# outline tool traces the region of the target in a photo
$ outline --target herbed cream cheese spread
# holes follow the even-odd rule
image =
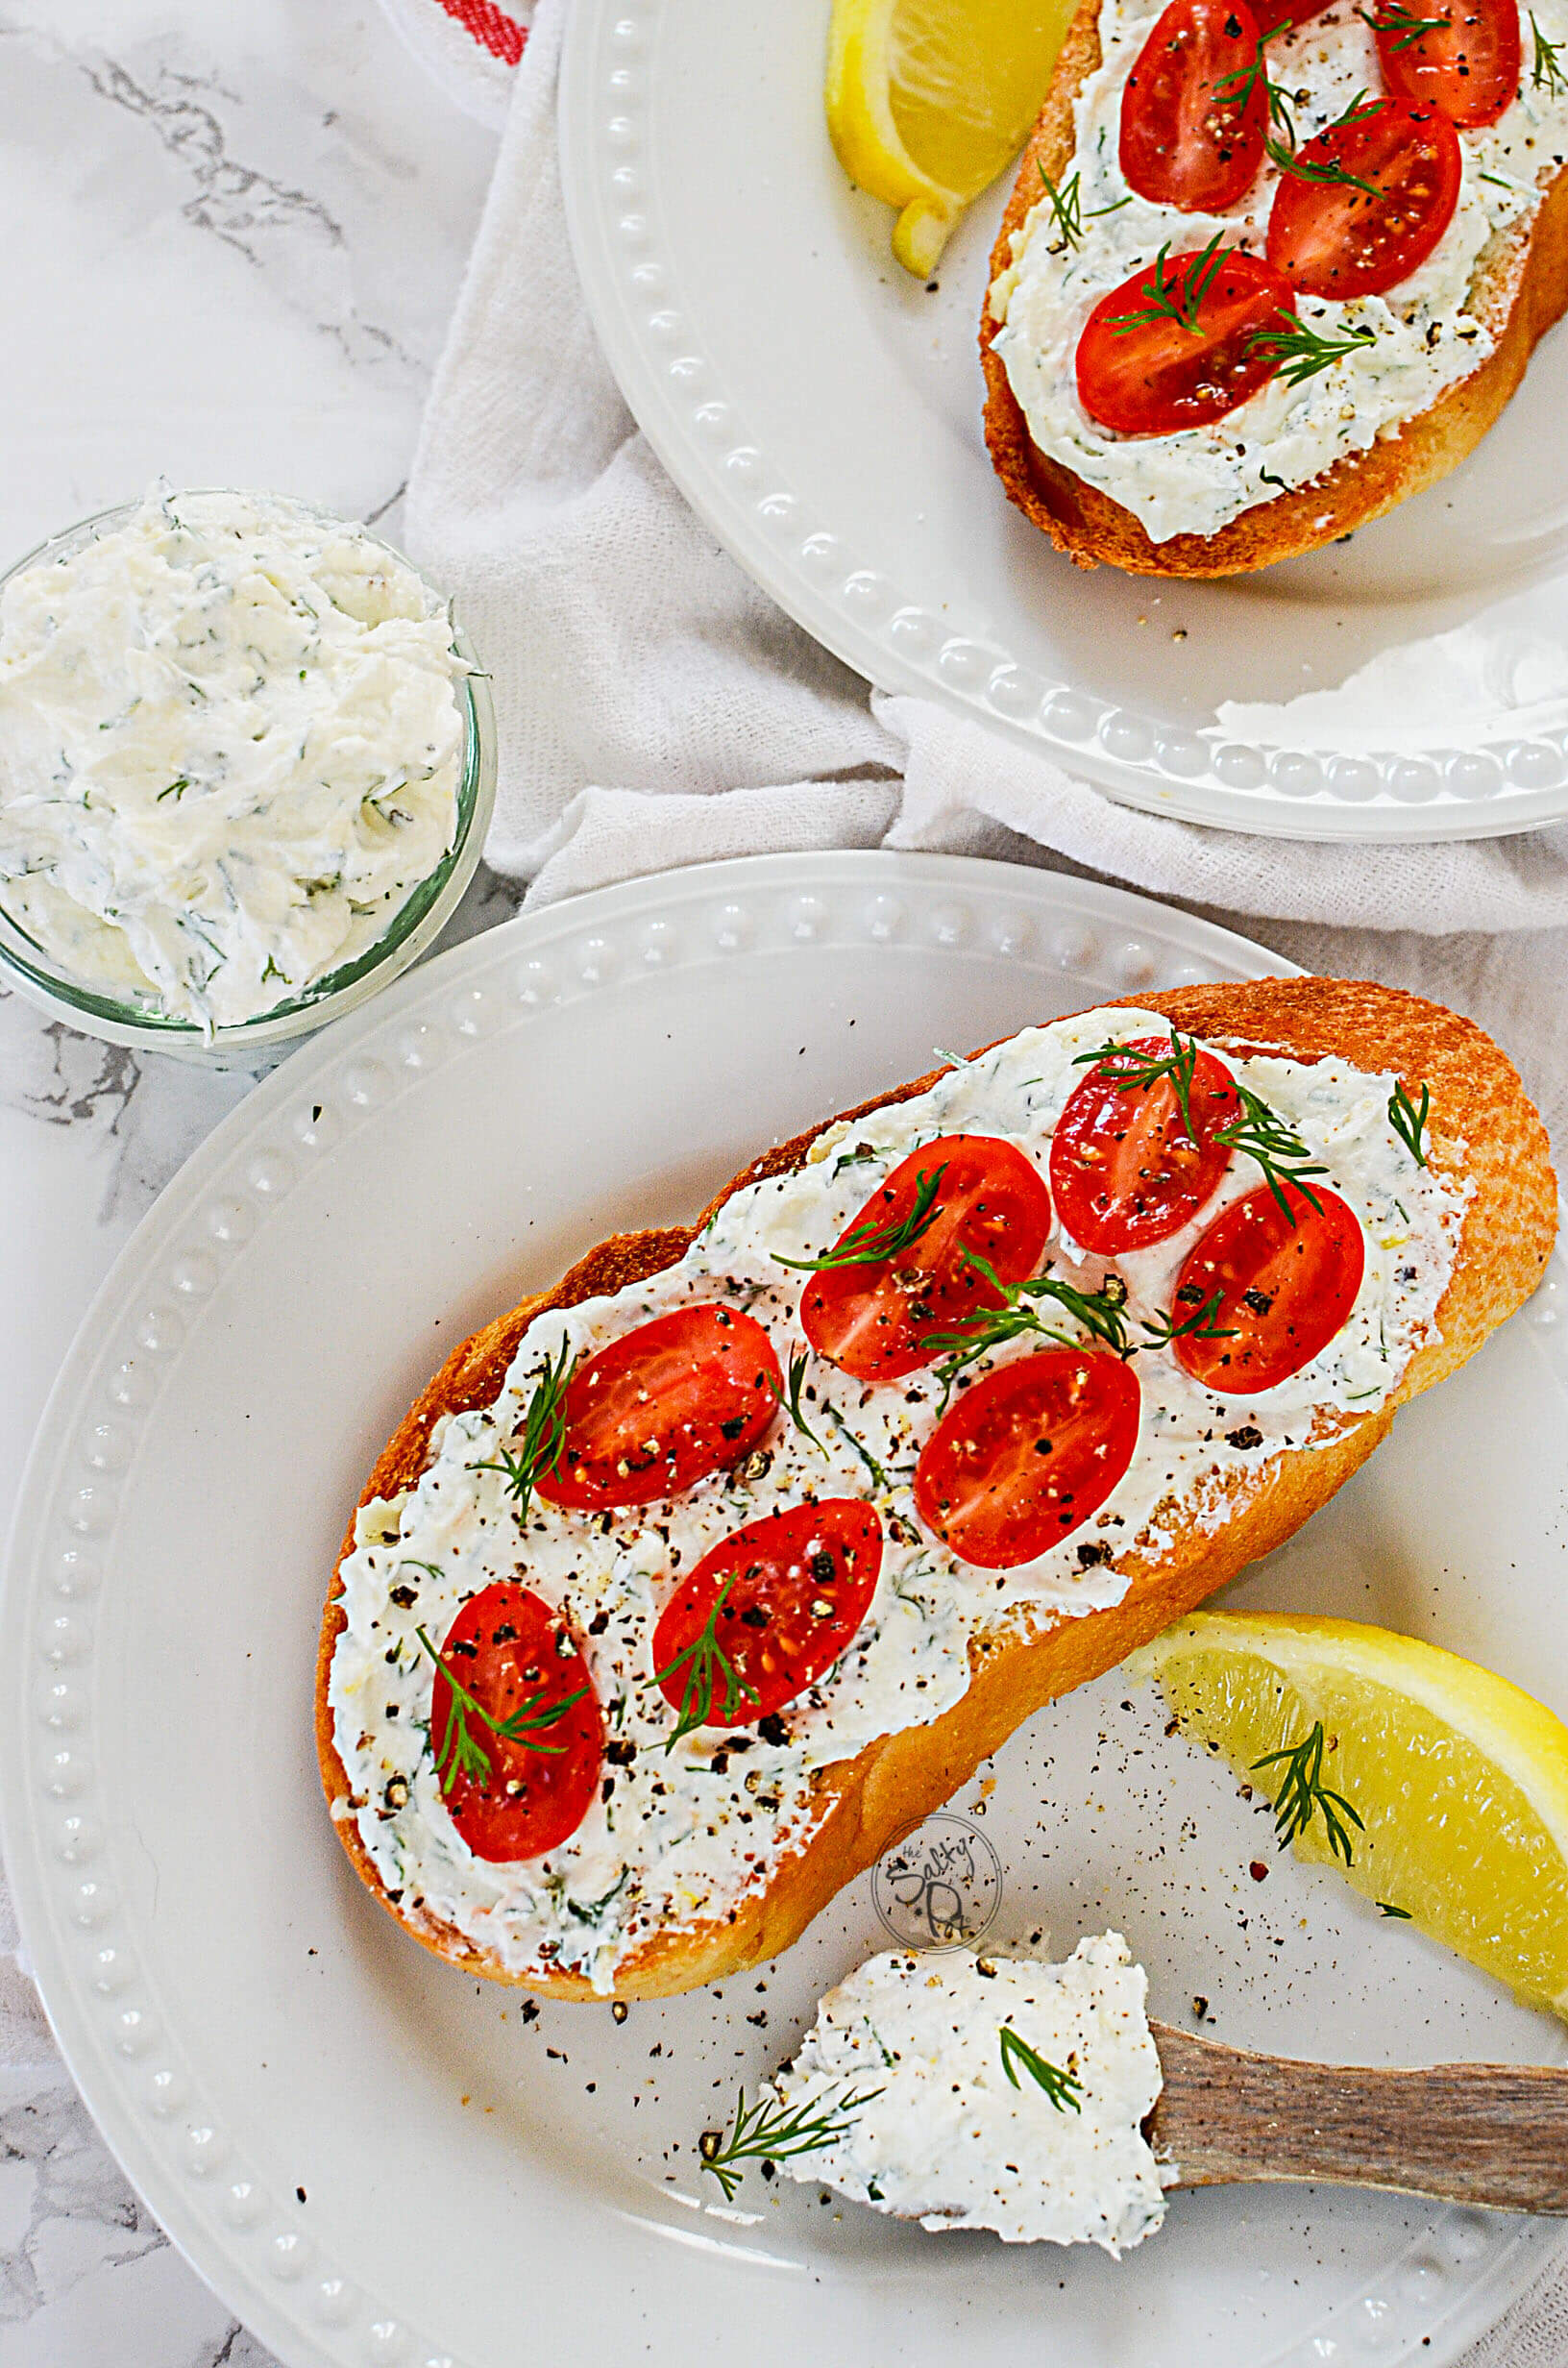
[[[1375,339],[1295,387],[1280,374],[1220,421],[1163,435],[1122,436],[1093,421],[1079,400],[1075,364],[1078,340],[1092,306],[1169,243],[1174,255],[1202,249],[1217,231],[1228,245],[1262,255],[1279,172],[1269,160],[1231,213],[1182,212],[1132,193],[1119,165],[1120,106],[1127,75],[1163,11],[1159,0],[1103,0],[1098,25],[1104,60],[1077,95],[1075,154],[1061,179],[1079,174],[1084,239],[1066,241],[1043,194],[1014,236],[1011,262],[990,291],[997,353],[1038,449],[1133,511],[1156,544],[1185,532],[1213,535],[1246,509],[1313,481],[1339,459],[1399,431],[1492,354],[1495,336],[1475,302],[1478,270],[1495,239],[1529,223],[1568,153],[1568,84],[1531,77],[1535,38],[1530,16],[1523,24],[1524,69],[1519,95],[1493,126],[1458,132],[1463,179],[1455,216],[1431,258],[1384,294],[1341,303],[1303,297],[1298,308],[1305,324],[1328,336],[1368,327]],[[1268,74],[1288,96],[1302,143],[1343,113],[1358,96],[1383,90],[1375,36],[1347,0],[1321,14],[1267,42]],[[1532,21],[1551,44],[1568,39],[1568,0],[1539,0]]]
[[[451,619],[414,573],[359,527],[331,523],[294,503],[239,493],[173,496],[158,489],[124,525],[11,580],[0,599],[0,903],[57,966],[86,985],[131,997],[211,1032],[293,999],[371,947],[453,843],[466,733]]]
[[[971,1131],[1006,1139],[1047,1174],[1052,1130],[1090,1054],[1108,1040],[1168,1035],[1160,1016],[1128,1008],[1036,1026],[944,1073],[927,1092],[821,1135],[802,1168],[734,1192],[678,1264],[617,1294],[540,1316],[525,1334],[495,1403],[438,1422],[423,1475],[406,1493],[363,1507],[343,1570],[342,1617],[329,1676],[334,1740],[352,1790],[341,1804],[395,1904],[449,1923],[512,1971],[571,1969],[609,1991],[619,1962],[660,1932],[718,1921],[769,1880],[813,1832],[812,1771],[851,1757],[879,1736],[936,1719],[968,1690],[970,1640],[1115,1604],[1127,1590],[1115,1557],[1131,1549],[1156,1560],[1176,1546],[1175,1521],[1217,1528],[1246,1479],[1284,1447],[1307,1447],[1385,1399],[1434,1325],[1471,1188],[1415,1163],[1388,1122],[1392,1077],[1215,1046],[1239,1078],[1295,1125],[1365,1232],[1365,1270],[1350,1317],[1325,1350],[1286,1381],[1248,1396],[1213,1394],[1162,1349],[1135,1358],[1142,1400],[1137,1447],[1124,1476],[1092,1518],[1034,1562],[999,1571],[963,1564],[919,1526],[913,1492],[916,1459],[938,1420],[942,1389],[928,1370],[873,1388],[811,1356],[804,1394],[816,1446],[781,1413],[758,1451],[675,1498],[618,1515],[571,1513],[534,1498],[520,1527],[498,1463],[548,1362],[596,1351],[649,1318],[696,1301],[732,1304],[767,1327],[784,1371],[803,1350],[799,1278],[775,1262],[825,1251],[906,1154],[942,1134]],[[441,1641],[462,1603],[490,1583],[520,1576],[571,1624],[602,1704],[609,1757],[600,1794],[569,1843],[533,1862],[494,1864],[472,1854],[445,1808],[429,1740],[433,1671],[415,1631]],[[867,1618],[840,1661],[766,1727],[696,1731],[667,1751],[674,1715],[653,1680],[652,1631],[665,1602],[704,1553],[744,1524],[813,1497],[847,1495],[875,1504],[884,1533],[880,1574]],[[1237,1154],[1213,1198],[1167,1244],[1118,1259],[1133,1320],[1169,1305],[1181,1261],[1221,1208],[1261,1182],[1253,1160]],[[1066,1238],[1054,1210],[1045,1257],[1060,1277],[1092,1291],[1108,1269]],[[994,1350],[982,1371],[1040,1345],[1025,1337]]]
[[[823,2183],[886,2214],[919,2219],[927,2230],[989,2229],[1009,2242],[1096,2243],[1115,2257],[1161,2227],[1178,2166],[1157,2161],[1141,2127],[1161,2094],[1162,2069],[1145,2012],[1146,1978],[1118,1934],[1085,1938],[1063,1964],[1019,1959],[890,1953],[873,1958],[825,1996],[796,2056],[769,2084],[795,2115],[819,2116],[834,2134],[828,2146],[779,2160],[778,2168],[802,2183]],[[1004,2030],[1072,2085],[1042,2084],[1018,2048],[1004,2053]]]

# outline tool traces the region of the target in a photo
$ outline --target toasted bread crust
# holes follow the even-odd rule
[[[1184,1545],[1157,1563],[1126,1556],[1127,1592],[1118,1605],[1076,1618],[1041,1618],[1032,1631],[971,1642],[971,1682],[964,1697],[939,1720],[875,1740],[855,1758],[819,1772],[817,1820],[799,1851],[723,1921],[658,1934],[620,1968],[613,1995],[627,1998],[678,1993],[780,1953],[845,1884],[939,1805],[1037,1708],[1109,1668],[1295,1531],[1367,1457],[1390,1426],[1395,1407],[1456,1369],[1533,1289],[1555,1240],[1556,1193],[1544,1129],[1508,1060],[1480,1029],[1438,1005],[1374,984],[1293,977],[1123,999],[1215,1044],[1266,1048],[1302,1058],[1335,1054],[1368,1071],[1391,1071],[1432,1091],[1431,1159],[1438,1170],[1461,1171],[1475,1182],[1453,1274],[1436,1315],[1441,1334],[1413,1357],[1394,1400],[1374,1415],[1348,1417],[1330,1444],[1277,1456],[1215,1535],[1190,1530]],[[422,1470],[437,1417],[493,1401],[527,1326],[545,1310],[619,1289],[677,1261],[712,1210],[745,1185],[800,1165],[821,1125],[764,1153],[721,1192],[693,1226],[614,1236],[588,1252],[551,1291],[528,1297],[460,1345],[441,1368],[388,1443],[367,1482],[360,1504],[407,1489]],[[340,1630],[341,1557],[327,1601],[318,1654],[315,1730],[324,1784],[339,1838],[367,1887],[421,1943],[468,1971],[568,1999],[599,1996],[583,1977],[562,1973],[514,1975],[452,1926],[391,1902],[348,1813],[350,1784],[334,1744],[328,1679]],[[928,1089],[940,1070],[844,1115],[852,1120]],[[354,1548],[352,1519],[341,1555]]]
[[[1098,0],[1084,0],[1067,32],[1041,115],[1024,154],[992,255],[979,335],[988,393],[984,418],[988,448],[1010,500],[1082,567],[1105,562],[1135,573],[1196,579],[1245,573],[1321,547],[1352,532],[1450,473],[1478,444],[1517,390],[1534,346],[1568,308],[1568,166],[1557,172],[1531,229],[1499,237],[1482,257],[1474,303],[1496,341],[1488,358],[1391,436],[1338,460],[1314,481],[1250,507],[1213,536],[1182,533],[1157,545],[1133,512],[1035,446],[993,343],[999,325],[992,318],[988,288],[1011,261],[1011,238],[1041,196],[1041,169],[1060,183],[1074,152],[1074,104],[1082,84],[1101,63]]]

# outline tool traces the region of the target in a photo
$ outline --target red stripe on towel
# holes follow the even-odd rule
[[[490,0],[438,0],[438,4],[482,46],[508,67],[516,66],[522,56],[527,37],[526,29]]]

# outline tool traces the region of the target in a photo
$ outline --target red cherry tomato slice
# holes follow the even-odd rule
[[[1176,1089],[1168,1075],[1145,1085],[1126,1081],[1135,1065],[1123,1064],[1121,1083],[1114,1059],[1090,1071],[1070,1096],[1057,1123],[1050,1153],[1050,1178],[1060,1221],[1075,1243],[1098,1255],[1114,1255],[1162,1243],[1180,1230],[1215,1191],[1231,1161],[1230,1149],[1213,1140],[1216,1131],[1238,1117],[1240,1104],[1232,1075],[1212,1053],[1199,1049],[1187,1094],[1193,1130],[1189,1135]],[[1171,1056],[1172,1039],[1139,1038],[1128,1049],[1158,1061]]]
[[[559,1460],[536,1484],[539,1496],[563,1507],[590,1511],[639,1505],[682,1492],[705,1476],[740,1462],[771,1424],[783,1392],[779,1365],[768,1334],[752,1318],[723,1305],[703,1302],[655,1318],[600,1351],[572,1376],[564,1402],[565,1442]]]
[[[962,1561],[998,1569],[1033,1561],[1089,1518],[1112,1492],[1131,1463],[1139,1433],[1140,1393],[1132,1367],[1114,1355],[1062,1347],[1044,1351],[994,1370],[962,1395],[929,1438],[917,1465],[915,1501],[920,1518]]]
[[[1294,1225],[1266,1185],[1229,1205],[1201,1237],[1182,1265],[1175,1295],[1175,1320],[1190,1315],[1218,1293],[1221,1300],[1213,1323],[1231,1332],[1231,1338],[1181,1337],[1174,1352],[1186,1370],[1219,1394],[1238,1394],[1269,1389],[1303,1368],[1334,1339],[1350,1315],[1364,1272],[1364,1242],[1359,1220],[1342,1198],[1328,1190],[1319,1190],[1320,1212],[1296,1188],[1284,1184]]]
[[[954,1135],[926,1144],[900,1163],[869,1200],[836,1246],[841,1251],[860,1229],[894,1227],[915,1216],[921,1184],[942,1171],[928,1222],[898,1254],[875,1263],[827,1266],[808,1278],[801,1305],[802,1328],[816,1352],[858,1379],[888,1381],[928,1364],[937,1352],[922,1344],[1002,1300],[966,1258],[966,1251],[985,1258],[1004,1283],[1016,1282],[1035,1272],[1051,1222],[1049,1192],[1038,1170],[1016,1147],[996,1137]]]
[[[582,1822],[598,1789],[603,1755],[602,1717],[592,1677],[564,1620],[532,1591],[508,1581],[486,1587],[460,1609],[443,1642],[433,1683],[430,1736],[446,1806],[460,1836],[476,1857],[496,1862],[536,1858],[564,1843]],[[511,1724],[512,1737],[495,1731]]]
[[[1384,292],[1417,269],[1434,250],[1453,217],[1460,186],[1461,161],[1457,133],[1444,115],[1388,100],[1349,123],[1331,127],[1301,145],[1299,162],[1321,171],[1337,167],[1363,185],[1282,174],[1271,210],[1266,243],[1268,260],[1296,292],[1338,300]]]
[[[1296,27],[1319,15],[1331,4],[1331,0],[1255,0],[1254,11],[1262,36],[1265,41],[1284,29]]]
[[[1262,160],[1267,124],[1267,98],[1258,25],[1245,0],[1170,0],[1138,56],[1123,90],[1118,156],[1129,187],[1151,202],[1189,211],[1223,212],[1233,207],[1249,189]]]
[[[1279,367],[1278,356],[1257,339],[1295,307],[1289,284],[1269,262],[1233,248],[1206,260],[1202,252],[1184,253],[1142,267],[1094,306],[1080,338],[1075,363],[1080,401],[1092,418],[1120,434],[1167,434],[1224,417],[1266,382]],[[1192,324],[1157,310],[1150,292],[1157,284]]]
[[[727,1728],[756,1723],[781,1710],[831,1666],[854,1637],[866,1616],[879,1574],[884,1545],[876,1509],[858,1499],[825,1499],[768,1517],[734,1532],[704,1555],[667,1604],[653,1632],[653,1665],[662,1692],[687,1724]]]
[[[1474,130],[1491,124],[1503,114],[1519,92],[1521,68],[1520,14],[1514,0],[1385,0],[1370,10],[1385,86],[1393,96],[1436,111],[1457,126]]]

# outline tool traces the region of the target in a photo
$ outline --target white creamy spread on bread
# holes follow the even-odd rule
[[[1063,1964],[1021,1959],[893,1953],[874,1957],[825,1996],[795,2059],[769,2084],[785,2107],[840,2132],[825,2148],[779,2160],[778,2169],[801,2183],[825,2184],[886,2214],[917,2219],[928,2230],[988,2229],[1011,2242],[1095,2243],[1115,2257],[1161,2227],[1177,2166],[1157,2161],[1141,2127],[1159,2098],[1164,2077],[1145,2011],[1146,1977],[1118,1934],[1085,1938]],[[1003,2028],[1073,2086],[1041,2083],[1018,2049],[1004,2055]]]
[[[1120,107],[1128,73],[1163,12],[1158,0],[1103,0],[1098,23],[1104,60],[1077,95],[1075,152],[1061,180],[1079,174],[1085,235],[1077,246],[1065,241],[1044,193],[1013,238],[1013,260],[990,292],[997,353],[1037,448],[1132,511],[1156,544],[1185,532],[1212,536],[1246,509],[1313,481],[1340,458],[1398,431],[1490,357],[1501,318],[1477,301],[1494,240],[1528,227],[1568,152],[1568,88],[1532,81],[1534,34],[1524,16],[1521,91],[1495,125],[1458,132],[1464,174],[1455,216],[1430,259],[1385,293],[1342,303],[1304,296],[1297,308],[1307,326],[1330,337],[1366,326],[1375,339],[1295,387],[1281,373],[1218,422],[1162,435],[1121,436],[1090,418],[1079,399],[1074,358],[1090,309],[1169,241],[1173,255],[1202,249],[1218,231],[1229,245],[1262,255],[1278,170],[1269,160],[1231,213],[1182,212],[1131,192],[1119,166]],[[1268,40],[1269,77],[1288,94],[1302,143],[1340,116],[1359,95],[1383,91],[1375,36],[1347,0],[1338,0],[1321,15]],[[1548,42],[1568,40],[1568,0],[1542,0],[1533,16]]]
[[[331,523],[294,503],[238,493],[153,494],[126,524],[11,580],[0,599],[0,903],[52,962],[75,979],[211,1031],[293,999],[371,947],[453,843],[466,734],[451,620],[415,573],[359,527]]]
[[[396,1904],[451,1924],[511,1970],[571,1968],[609,1990],[619,1963],[661,1931],[723,1920],[740,1899],[763,1887],[812,1831],[812,1775],[886,1734],[936,1719],[968,1690],[971,1640],[1115,1605],[1130,1584],[1116,1561],[1132,1551],[1158,1562],[1195,1529],[1212,1531],[1281,1449],[1308,1447],[1385,1400],[1434,1326],[1472,1187],[1416,1164],[1387,1117],[1394,1081],[1332,1058],[1304,1063],[1210,1040],[1236,1073],[1296,1127],[1364,1228],[1365,1272],[1348,1320],[1325,1350],[1286,1382],[1249,1396],[1213,1394],[1162,1349],[1136,1357],[1142,1414],[1131,1466],[1096,1515],[1035,1562],[998,1571],[966,1565],[920,1528],[912,1492],[917,1456],[938,1420],[942,1388],[928,1369],[872,1388],[812,1355],[804,1406],[820,1448],[780,1414],[756,1453],[676,1498],[615,1515],[574,1514],[534,1499],[520,1529],[498,1462],[549,1359],[599,1350],[649,1318],[693,1302],[727,1302],[766,1325],[784,1371],[803,1349],[800,1278],[775,1262],[826,1251],[905,1154],[939,1136],[963,1131],[1005,1138],[1047,1174],[1052,1130],[1090,1056],[1108,1041],[1169,1036],[1159,1015],[1105,1009],[1030,1029],[944,1073],[927,1092],[823,1132],[801,1168],[733,1192],[679,1263],[615,1295],[541,1315],[526,1332],[495,1404],[438,1422],[423,1476],[404,1496],[364,1507],[342,1574],[344,1618],[329,1679],[333,1731],[360,1839]],[[473,1856],[444,1808],[428,1739],[433,1673],[415,1635],[421,1623],[439,1643],[462,1603],[487,1584],[518,1575],[568,1617],[595,1678],[610,1747],[602,1793],[569,1842],[536,1862],[497,1865]],[[762,1730],[698,1730],[667,1753],[674,1714],[652,1679],[651,1631],[681,1576],[725,1536],[807,1495],[862,1495],[877,1507],[884,1536],[880,1578],[864,1624],[836,1665]],[[1181,1262],[1224,1205],[1261,1184],[1253,1160],[1239,1154],[1200,1214],[1166,1244],[1118,1259],[1132,1320],[1169,1306]],[[1096,1289],[1108,1264],[1079,1253],[1062,1231],[1054,1205],[1045,1255],[1061,1277]],[[1040,1345],[1025,1336],[993,1351],[985,1370]]]

